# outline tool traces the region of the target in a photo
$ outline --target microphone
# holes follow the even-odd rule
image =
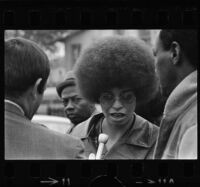
[[[95,154],[94,153],[90,153],[89,158],[89,160],[95,160],[96,158],[95,159]]]
[[[107,142],[109,138],[107,134],[103,134],[103,133],[99,135],[98,139],[99,145],[97,150],[96,157],[97,161],[99,158],[100,160],[103,152],[103,150],[104,146]]]

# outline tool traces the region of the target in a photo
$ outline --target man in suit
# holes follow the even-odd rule
[[[71,159],[86,158],[83,154],[84,147],[81,141],[69,135],[63,135],[50,130],[38,124],[35,124],[30,121],[40,105],[46,85],[50,70],[49,60],[45,53],[41,50],[37,44],[29,40],[21,38],[13,38],[5,41],[5,61],[4,63],[5,67],[4,71],[5,75],[5,118],[4,122],[5,126],[5,160],[15,159],[35,159]]]

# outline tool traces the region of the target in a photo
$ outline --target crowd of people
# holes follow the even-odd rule
[[[100,39],[83,50],[72,71],[67,72],[66,79],[56,86],[58,95],[62,99],[66,116],[73,124],[71,129],[65,134],[60,134],[41,125],[30,121],[40,105],[50,71],[49,59],[40,47],[32,41],[21,38],[13,38],[5,41],[5,102],[5,159],[75,159],[197,159],[197,80],[198,46],[197,30],[161,30],[158,35],[153,49],[140,39],[124,36],[111,36]],[[101,106],[102,111],[98,111],[95,106],[97,104]]]

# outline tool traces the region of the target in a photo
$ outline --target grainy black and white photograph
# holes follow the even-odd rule
[[[198,43],[197,30],[187,29],[172,30],[168,29],[142,30],[104,30],[5,30],[4,35],[4,114],[5,160],[119,160],[123,159],[132,160],[190,159],[197,159],[197,83]]]

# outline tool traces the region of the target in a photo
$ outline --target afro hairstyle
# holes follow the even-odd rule
[[[102,93],[114,88],[130,88],[134,93],[136,97],[137,104],[143,104],[151,100],[157,92],[158,88],[158,79],[155,72],[155,63],[153,53],[150,47],[143,41],[139,39],[131,37],[119,36],[112,36],[103,38],[92,44],[87,48],[83,50],[74,68],[74,72],[77,79],[77,84],[81,94],[84,98],[91,102],[99,104],[99,98]]]

